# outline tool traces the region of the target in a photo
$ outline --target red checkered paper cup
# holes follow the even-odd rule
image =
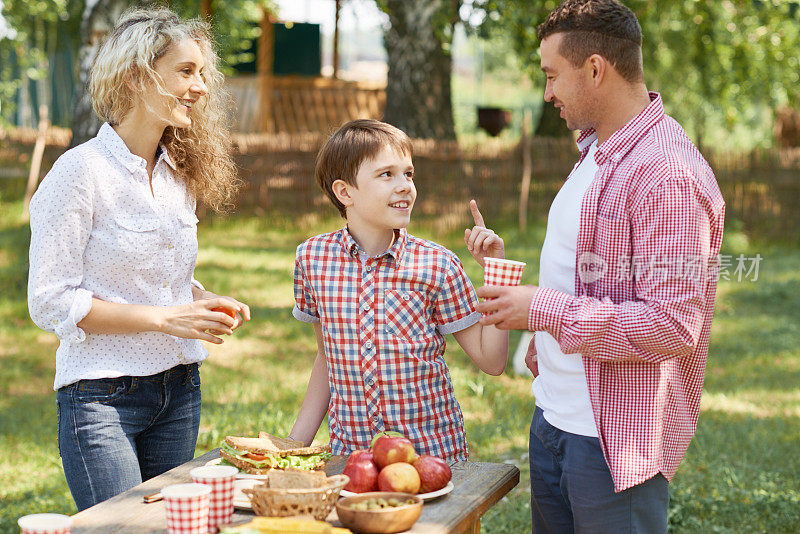
[[[66,515],[53,513],[42,513],[38,514],[33,514],[24,516],[18,519],[21,534],[69,534],[72,526],[72,518]]]
[[[21,534],[70,534],[72,525],[72,518],[66,515],[51,513],[42,513],[38,514],[33,514],[24,516],[18,519]]]
[[[207,534],[208,530],[209,500],[210,502],[211,486],[193,483],[191,484],[177,484],[165,487],[161,491],[165,505],[167,525],[168,534]]]
[[[496,258],[486,257],[484,260],[484,285],[513,286],[520,285],[524,268],[526,263],[518,261]]]
[[[234,511],[233,497],[235,477],[238,472],[237,468],[232,466],[208,465],[195,468],[190,471],[190,475],[195,483],[205,484],[211,487],[208,523],[209,530],[215,532],[220,524],[229,523]]]

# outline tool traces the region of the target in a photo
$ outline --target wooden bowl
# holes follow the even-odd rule
[[[358,533],[369,534],[391,534],[405,531],[411,528],[419,518],[422,511],[423,501],[418,496],[406,493],[388,492],[368,492],[359,495],[340,499],[336,504],[336,508],[339,519],[344,526]],[[376,510],[354,510],[351,505],[371,498],[396,498],[404,501],[410,499],[414,500],[413,504],[404,505]]]

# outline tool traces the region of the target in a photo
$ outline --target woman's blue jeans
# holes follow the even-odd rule
[[[80,381],[61,388],[57,392],[59,449],[67,482],[78,509],[82,510],[114,496],[193,458],[198,434],[201,410],[200,376],[197,364],[178,366],[152,376],[136,376]]]

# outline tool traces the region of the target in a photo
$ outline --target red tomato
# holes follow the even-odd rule
[[[216,307],[211,309],[211,311],[224,313],[228,315],[232,318],[235,318],[235,311],[231,310],[227,308],[220,307]]]
[[[266,455],[261,455],[249,452],[245,454],[247,457],[256,461],[262,461],[268,458],[268,456]]]

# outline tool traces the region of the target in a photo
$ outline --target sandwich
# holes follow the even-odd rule
[[[329,445],[314,445],[306,447],[303,442],[290,439],[273,436],[265,432],[260,432],[258,438],[250,437],[227,436],[220,446],[220,455],[228,463],[249,474],[265,474],[272,469],[284,469],[291,468],[309,471],[322,469],[327,461],[331,456],[331,449]]]

